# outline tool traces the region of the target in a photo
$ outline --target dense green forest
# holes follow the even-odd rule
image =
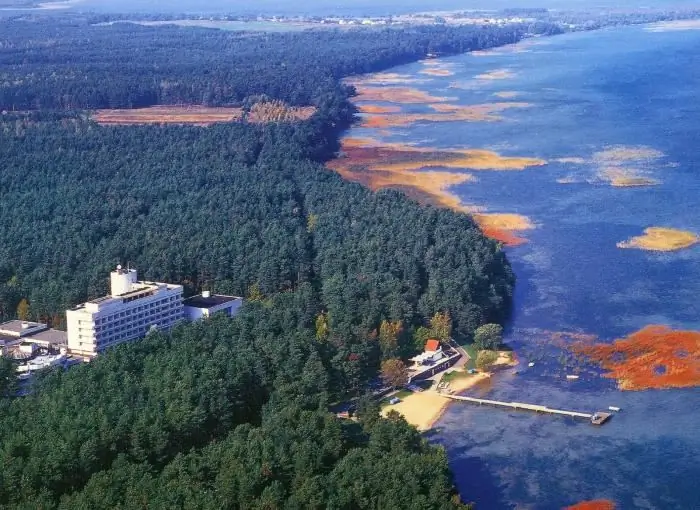
[[[143,278],[186,283],[193,291],[205,286],[218,291],[247,295],[255,285],[265,297],[310,281],[319,293],[320,307],[341,330],[356,329],[358,335],[367,334],[383,319],[396,320],[415,326],[438,311],[449,310],[457,333],[466,338],[481,323],[504,320],[513,277],[498,246],[481,235],[468,216],[417,206],[397,192],[372,193],[342,180],[306,157],[318,151],[313,139],[322,137],[320,124],[308,123],[263,126],[219,125],[206,129],[194,127],[99,127],[87,121],[73,119],[25,126],[22,120],[0,135],[0,186],[4,192],[0,208],[0,305],[5,317],[12,317],[21,298],[29,300],[31,317],[60,323],[63,309],[106,292],[107,272],[122,261],[140,269]]]
[[[321,163],[336,151],[338,131],[352,120],[351,91],[338,83],[342,75],[378,69],[442,48],[456,51],[511,41],[519,30],[443,29],[244,37],[203,30],[100,27],[104,38],[83,24],[14,21],[3,25],[1,50],[4,98],[42,110],[4,113],[0,129],[0,316],[13,318],[20,300],[29,301],[29,317],[62,326],[64,308],[106,292],[107,272],[117,263],[130,262],[145,278],[184,283],[190,292],[205,288],[249,297],[241,315],[187,326],[112,350],[90,364],[41,376],[26,398],[0,398],[0,506],[11,508],[416,508],[458,508],[443,452],[429,445],[401,419],[379,420],[375,406],[363,400],[359,423],[344,422],[326,413],[329,403],[362,394],[383,359],[407,356],[415,351],[414,333],[438,313],[449,313],[455,335],[466,340],[484,322],[503,322],[509,313],[514,277],[500,246],[484,237],[468,216],[417,205],[393,190],[375,194],[326,170]],[[210,127],[101,127],[70,107],[102,104],[89,91],[104,89],[109,97],[136,97],[169,81],[188,93],[176,99],[200,101],[203,90],[225,90],[229,79],[237,84],[218,98],[222,101],[244,101],[261,93],[296,103],[314,103],[319,112],[308,121],[288,124],[221,124]],[[12,387],[2,366],[0,391]],[[135,62],[149,62],[149,75]],[[165,100],[158,93],[148,101]]]
[[[338,79],[353,74],[368,72],[415,60],[430,52],[453,53],[515,42],[525,34],[527,27],[516,25],[507,28],[422,26],[408,29],[366,29],[351,31],[322,30],[299,33],[255,34],[171,26],[158,28],[118,23],[111,26],[90,25],[87,21],[60,18],[26,21],[22,19],[0,23],[0,110],[98,108],[130,108],[161,104],[239,105],[249,96],[263,94],[296,105],[318,104],[324,96],[338,87]]]
[[[341,383],[334,380],[324,361],[328,347],[317,341],[307,325],[306,308],[313,303],[313,292],[306,284],[296,291],[277,295],[269,303],[249,305],[235,320],[217,319],[176,329],[171,335],[156,334],[140,342],[123,345],[87,365],[48,374],[36,384],[34,395],[0,403],[0,505],[4,508],[48,509],[181,508],[339,509],[376,508],[461,508],[454,497],[444,452],[429,446],[403,419],[378,420],[377,409],[369,403],[362,408],[360,423],[342,421],[324,410]]]

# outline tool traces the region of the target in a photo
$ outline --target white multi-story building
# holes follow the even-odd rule
[[[66,312],[68,339],[68,347],[71,353],[87,356],[93,356],[112,346],[144,337],[151,330],[167,330],[184,318],[183,305],[183,286],[156,282],[138,281],[136,269],[123,269],[119,266],[110,275],[111,295],[89,301]]]

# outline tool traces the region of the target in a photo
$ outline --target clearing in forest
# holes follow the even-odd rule
[[[200,126],[208,126],[215,123],[241,121],[256,123],[281,122],[291,122],[307,120],[316,112],[315,107],[290,107],[281,102],[274,101],[254,104],[248,113],[241,108],[223,107],[165,105],[133,109],[104,109],[94,111],[92,117],[97,123],[105,125],[169,124],[186,124]]]

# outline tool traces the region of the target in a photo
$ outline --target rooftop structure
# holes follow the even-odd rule
[[[424,350],[424,352],[410,359],[415,363],[415,366],[432,364],[440,360],[445,357],[441,344],[438,339],[429,339],[426,343]]]
[[[232,318],[239,310],[243,302],[242,297],[212,294],[208,291],[204,291],[200,294],[189,298],[184,301],[184,314],[186,319],[192,321],[198,320],[202,318],[209,317],[214,314],[222,313]]]
[[[426,343],[424,350],[426,353],[429,352],[433,353],[441,350],[441,348],[439,340],[435,339],[429,339]]]
[[[16,369],[17,372],[21,374],[41,370],[49,367],[61,365],[64,363],[67,358],[66,354],[60,354],[54,355],[39,356],[23,364],[19,365]]]
[[[48,329],[48,326],[45,324],[33,322],[17,320],[13,320],[0,324],[0,335],[8,336],[16,338],[19,338],[32,335],[41,331]]]
[[[51,347],[58,348],[67,344],[67,336],[65,332],[52,329],[45,324],[36,322],[16,320],[13,320],[0,324],[0,347],[4,347],[15,346],[24,343],[29,343],[38,345],[47,348]]]
[[[72,353],[87,356],[93,356],[117,344],[142,338],[152,329],[167,330],[183,318],[182,286],[158,282],[138,281],[136,269],[126,269],[119,266],[110,275],[111,291],[109,295],[88,301],[66,312],[68,331],[68,347]]]

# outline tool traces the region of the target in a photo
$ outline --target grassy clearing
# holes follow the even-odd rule
[[[401,389],[396,393],[390,396],[384,397],[380,402],[380,406],[382,409],[386,407],[392,405],[388,402],[393,398],[398,398],[402,400],[413,393],[412,391],[405,389]]]
[[[468,354],[470,358],[465,365],[465,369],[469,370],[470,369],[476,369],[476,359],[478,355],[478,351],[475,349],[474,345],[470,343],[471,344],[467,344],[461,345]]]
[[[460,379],[474,377],[475,374],[470,374],[465,370],[455,370],[455,371],[445,374],[442,379],[442,382],[451,382]]]

